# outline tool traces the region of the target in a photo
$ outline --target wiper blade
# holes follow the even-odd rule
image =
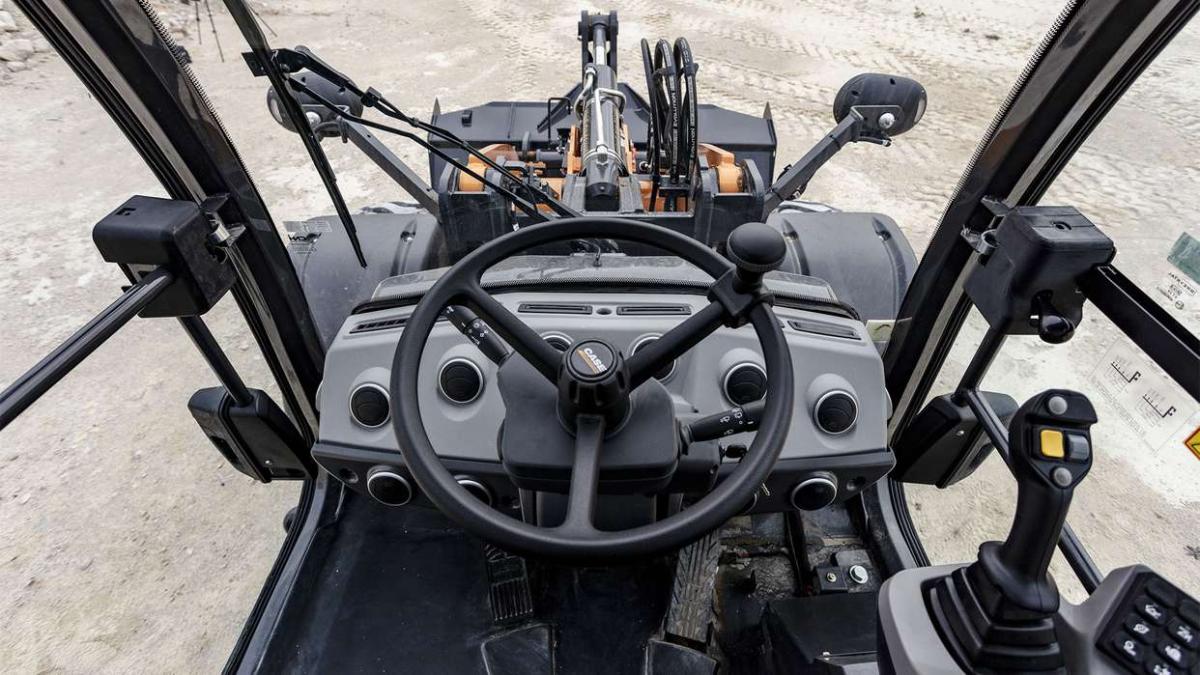
[[[249,54],[247,60],[252,69],[266,76],[279,95],[280,104],[292,125],[300,136],[309,155],[332,201],[360,265],[365,268],[367,264],[348,208],[338,187],[335,174],[299,104],[291,94],[284,75],[275,59],[274,54],[261,31],[251,11],[242,0],[225,0],[226,5],[248,45],[257,64],[250,62]]]

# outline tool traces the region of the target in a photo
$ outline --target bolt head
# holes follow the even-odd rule
[[[885,112],[878,117],[878,124],[880,128],[885,130],[889,129],[895,125],[896,121],[895,115],[889,112]]]

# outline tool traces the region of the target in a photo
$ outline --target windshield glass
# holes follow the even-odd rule
[[[638,41],[687,37],[698,66],[696,81],[698,101],[758,118],[769,104],[776,142],[775,175],[801,157],[834,126],[832,108],[837,91],[849,78],[864,72],[892,73],[916,79],[928,90],[928,107],[919,125],[885,149],[869,143],[852,143],[813,177],[802,198],[849,211],[882,212],[896,220],[919,257],[972,151],[1026,61],[1060,9],[1055,3],[962,3],[944,0],[880,12],[823,2],[779,8],[769,3],[747,7],[722,3],[650,13],[612,3],[619,13],[618,78],[643,97],[647,90]],[[374,3],[352,11],[315,1],[293,11],[267,3],[250,3],[272,48],[305,46],[364,89],[372,85],[407,115],[428,122],[437,104],[444,113],[496,101],[529,101],[544,115],[548,98],[566,96],[581,80],[577,9],[551,3]],[[162,8],[191,56],[194,68],[279,223],[335,213],[299,138],[275,122],[267,108],[267,79],[253,77],[238,53],[248,49],[227,11],[213,2],[213,20],[202,14],[198,23],[188,6]],[[352,144],[332,139],[322,142],[350,210],[413,199]],[[379,139],[426,181],[430,181],[428,153],[411,141],[377,132]],[[510,28],[519,25],[534,27],[520,39],[513,39]],[[369,110],[365,117],[412,129]]]
[[[1088,303],[1074,337],[1065,345],[1051,345],[1031,336],[1009,337],[984,380],[982,389],[1009,394],[1019,403],[1052,385],[1086,392],[1100,417],[1092,432],[1097,455],[1086,485],[1076,495],[1069,520],[1103,574],[1132,563],[1148,564],[1194,594],[1200,593],[1200,540],[1200,404],[1096,307]],[[1200,127],[1194,114],[1200,83],[1193,59],[1200,49],[1200,24],[1189,24],[1153,62],[1075,154],[1041,201],[1048,205],[1073,205],[1116,243],[1115,266],[1168,315],[1193,335],[1200,335],[1200,230],[1193,215],[1200,209],[1200,175],[1194,159],[1200,151]],[[935,563],[973,557],[978,541],[1005,535],[1016,492],[1003,461],[993,454],[973,476],[944,491],[916,485],[908,492],[914,518]],[[932,394],[941,394],[953,387],[988,325],[974,310]],[[1085,595],[1061,556],[1057,556],[1052,567],[1069,599],[1080,600]],[[947,510],[966,515],[960,519],[944,519]],[[1200,364],[1192,364],[1193,379],[1200,370]]]

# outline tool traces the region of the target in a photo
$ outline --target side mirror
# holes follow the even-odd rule
[[[899,76],[873,73],[865,73],[853,77],[842,86],[835,98],[833,109],[835,121],[840,122],[850,113],[852,107],[888,106],[890,110],[880,114],[883,119],[868,120],[869,125],[876,126],[889,136],[896,136],[913,128],[920,120],[926,110],[927,96],[924,87],[913,79]],[[889,121],[884,116],[889,114],[896,118]]]
[[[345,89],[310,71],[302,71],[295,76],[316,94],[355,115],[361,115],[363,110],[362,103]],[[336,120],[337,116],[322,104],[306,93],[293,90],[289,92],[296,98],[311,126],[315,128],[322,124]],[[269,112],[276,122],[290,131],[296,131],[283,108],[277,91],[272,86],[267,93],[267,104]],[[318,136],[335,136],[339,134],[335,129],[327,132],[318,132]]]
[[[994,449],[990,440],[969,406],[955,400],[954,394],[946,394],[931,399],[900,437],[892,443],[898,462],[891,475],[901,482],[928,484],[943,488],[950,486],[972,474]],[[997,415],[1007,425],[1019,407],[1016,401],[1006,394],[994,392],[980,392]]]

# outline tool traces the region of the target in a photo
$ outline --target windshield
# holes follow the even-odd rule
[[[983,2],[969,9],[945,0],[887,13],[887,31],[870,31],[870,40],[854,39],[875,19],[843,7],[802,4],[783,12],[766,6],[747,9],[716,3],[703,9],[647,15],[619,7],[618,79],[643,96],[647,93],[638,40],[686,36],[697,61],[698,102],[759,118],[769,104],[777,147],[774,157],[776,175],[806,152],[833,127],[832,106],[838,90],[850,77],[863,72],[895,73],[917,79],[928,91],[929,104],[921,123],[886,150],[864,143],[850,145],[813,177],[802,198],[850,211],[883,211],[900,225],[919,257],[966,162],[1005,95],[1060,8],[1053,3],[1031,2],[999,8]],[[581,80],[576,10],[554,5],[498,3],[447,8],[408,3],[377,3],[358,11],[295,13],[250,3],[261,19],[263,33],[273,48],[307,47],[362,88],[375,87],[406,114],[428,122],[436,107],[445,113],[497,101],[530,101],[544,116],[548,98],[568,95]],[[248,49],[230,16],[214,3],[213,21],[174,9],[167,11],[192,57],[192,66],[242,155],[277,222],[292,221],[336,212],[299,138],[275,122],[267,106],[267,79],[253,77],[237,53]],[[352,145],[334,140],[322,144],[350,210],[413,199]],[[428,153],[411,141],[377,132],[377,136],[413,170],[434,186]],[[529,39],[513,40],[501,25],[538,26]],[[369,110],[364,116],[408,128]],[[218,38],[225,47],[223,61],[215,46]]]

